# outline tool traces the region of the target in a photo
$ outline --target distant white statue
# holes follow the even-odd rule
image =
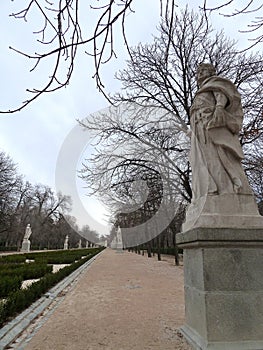
[[[117,234],[117,243],[122,242],[122,236],[120,227],[118,227]]]
[[[32,231],[29,223],[26,228],[23,240],[28,240],[32,233]]]
[[[119,226],[117,230],[116,243],[116,247],[117,249],[121,249],[123,248],[123,244],[122,237],[121,229]]]
[[[80,239],[78,244],[78,248],[81,249],[82,247],[82,240]]]
[[[23,239],[21,250],[21,252],[29,252],[30,250],[31,241],[30,243],[29,239],[30,235],[31,237],[32,231],[29,223],[26,228],[25,233]]]
[[[66,235],[64,243],[64,250],[67,250],[68,248],[68,243],[69,237],[70,236]]]

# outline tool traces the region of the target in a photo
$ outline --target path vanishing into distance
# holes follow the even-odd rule
[[[148,258],[146,253],[144,256],[125,251],[120,252],[106,248],[97,258],[81,275],[79,279],[70,290],[65,292],[64,298],[50,314],[45,322],[36,326],[32,336],[28,336],[22,348],[28,350],[66,349],[75,350],[148,350],[152,349],[169,350],[191,350],[191,348],[182,337],[178,330],[184,322],[183,266],[175,267],[173,257],[162,256],[163,261],[158,261],[156,257]]]

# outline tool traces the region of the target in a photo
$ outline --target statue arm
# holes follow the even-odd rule
[[[234,116],[227,112],[226,108],[229,104],[229,102],[228,98],[224,93],[220,92],[214,92],[215,102],[215,109],[214,111],[212,120],[210,121],[208,125],[208,129],[219,127],[226,127],[234,134],[238,134],[239,130],[239,125],[236,120]]]
[[[208,129],[226,126],[227,122],[226,121],[225,108],[228,102],[228,99],[226,95],[221,92],[214,92],[215,102],[215,107],[212,119],[210,121],[208,124]]]

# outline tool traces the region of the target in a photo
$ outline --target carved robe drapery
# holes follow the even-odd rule
[[[194,200],[209,194],[213,195],[227,193],[234,193],[251,194],[251,190],[241,164],[243,157],[243,152],[238,137],[239,132],[242,126],[243,114],[240,96],[234,84],[227,79],[216,76],[212,76],[205,80],[197,92],[191,110],[191,128],[192,132],[191,141],[190,161],[192,169],[192,187]],[[226,106],[218,108],[217,103],[221,95],[226,101]]]

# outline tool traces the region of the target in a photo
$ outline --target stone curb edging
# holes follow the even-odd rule
[[[54,300],[58,295],[80,275],[103,251],[93,257],[70,274],[53,287],[46,292],[43,296],[32,304],[25,310],[7,324],[2,328],[0,330],[0,350],[4,349],[12,343],[13,343],[18,336],[29,326],[31,322],[41,314]]]

